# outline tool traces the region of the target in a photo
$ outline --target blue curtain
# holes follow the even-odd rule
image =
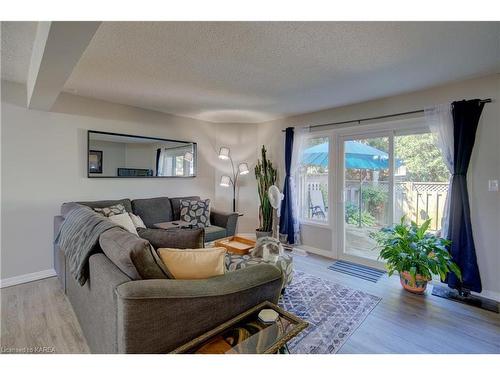
[[[281,206],[280,221],[280,233],[287,236],[287,240],[289,244],[295,244],[293,209],[293,202],[291,182],[291,176],[290,174],[292,158],[294,135],[294,127],[290,127],[286,129],[285,136],[285,177],[283,191],[284,198]]]
[[[161,148],[158,148],[156,151],[156,176],[158,176],[159,162],[160,157],[161,153]]]
[[[452,111],[454,134],[454,163],[453,180],[450,195],[450,213],[448,238],[452,241],[451,248],[451,254],[454,260],[460,268],[462,273],[462,283],[453,273],[449,273],[446,281],[451,288],[458,289],[466,289],[477,292],[481,292],[482,286],[477,262],[470,217],[470,210],[466,176],[475,140],[476,131],[484,105],[479,99],[464,101],[452,102]]]

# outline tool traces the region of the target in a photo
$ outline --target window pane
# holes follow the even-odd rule
[[[394,176],[395,212],[394,219],[397,223],[405,215],[407,219],[414,221],[420,224],[427,219],[431,219],[430,229],[436,231],[441,229],[441,222],[448,189],[449,172],[443,160],[442,155],[436,144],[435,134],[425,133],[423,134],[416,134],[395,136],[394,140],[395,162]]]
[[[300,215],[302,219],[323,222],[328,222],[328,209],[329,205],[328,198],[328,177],[329,155],[329,141],[328,137],[316,137],[314,138],[308,138],[304,143],[304,147],[302,151],[301,166],[299,173],[299,193]]]
[[[175,166],[176,172],[176,176],[183,176],[184,174],[184,157],[182,156],[176,156],[175,160],[176,164]]]
[[[379,252],[375,251],[376,243],[369,235],[388,225],[390,220],[389,181],[390,181],[389,168],[391,158],[389,154],[389,137],[376,137],[375,138],[353,139],[344,142],[344,185],[345,206],[344,216],[345,222],[345,252],[350,255],[376,260]]]

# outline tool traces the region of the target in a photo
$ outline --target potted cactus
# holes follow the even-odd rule
[[[439,275],[442,281],[449,272],[453,272],[461,280],[461,272],[459,268],[453,261],[447,249],[451,242],[427,232],[431,221],[427,220],[420,226],[414,222],[406,224],[403,216],[400,223],[391,227],[382,229],[371,234],[379,246],[380,250],[379,258],[385,260],[389,276],[395,272],[399,273],[401,284],[405,290],[419,294],[424,293],[428,282],[432,279],[432,275]]]
[[[272,235],[272,231],[273,209],[269,201],[268,192],[269,188],[276,183],[277,177],[277,169],[273,167],[272,162],[267,159],[265,146],[262,146],[261,153],[262,159],[257,161],[255,168],[255,174],[257,181],[258,192],[260,201],[259,216],[260,227],[256,231],[257,238],[270,236]]]

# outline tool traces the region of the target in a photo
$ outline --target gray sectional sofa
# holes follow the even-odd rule
[[[54,265],[64,290],[73,307],[92,353],[167,353],[255,305],[265,301],[277,302],[283,283],[281,271],[272,265],[264,264],[239,270],[205,280],[142,279],[126,274],[109,258],[105,255],[99,245],[95,247],[89,260],[88,281],[81,287],[69,272],[69,265],[62,248],[54,245]],[[157,222],[176,220],[179,214],[179,198],[170,199],[162,197],[151,199],[85,202],[78,203],[92,207],[105,207],[120,203],[130,212],[137,213],[148,227]],[[217,235],[226,236],[235,233],[237,214],[225,214],[212,212],[211,223],[220,228],[206,234],[209,240]],[[64,203],[61,208],[61,215],[54,217],[54,233],[56,234],[66,215],[76,203]],[[124,237],[131,235],[123,230]]]

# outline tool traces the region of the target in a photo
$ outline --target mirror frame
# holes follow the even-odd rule
[[[197,143],[195,142],[180,140],[169,139],[128,134],[109,132],[91,130],[87,130],[87,149],[86,164],[87,178],[121,178],[125,179],[136,178],[144,178],[148,179],[153,178],[192,178],[197,177],[197,168],[198,164],[197,161],[198,157],[197,148]],[[176,142],[188,144],[193,144],[193,151],[194,155],[193,160],[193,166],[194,174],[189,176],[101,176],[94,174],[90,173],[89,169],[89,165],[90,141],[90,137],[91,133],[96,134],[100,134],[120,136],[131,137],[145,139],[149,139],[159,141]]]

